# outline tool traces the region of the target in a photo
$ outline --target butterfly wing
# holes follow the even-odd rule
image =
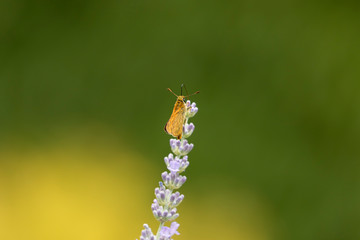
[[[185,119],[186,106],[182,100],[177,100],[174,107],[173,111],[169,120],[165,126],[164,129],[167,133],[175,137],[177,137],[177,139],[181,139],[182,137],[183,126]]]

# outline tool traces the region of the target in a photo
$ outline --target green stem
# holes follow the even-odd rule
[[[161,222],[158,229],[156,236],[156,240],[158,240],[160,235],[160,232],[162,228],[163,227],[165,222]]]

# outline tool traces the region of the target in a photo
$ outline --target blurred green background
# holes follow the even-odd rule
[[[163,159],[169,152],[169,136],[162,130],[171,113],[176,98],[165,89],[169,87],[179,94],[181,83],[185,83],[189,92],[202,91],[191,99],[198,104],[199,112],[193,120],[197,129],[189,140],[196,145],[189,157],[190,166],[186,172],[189,181],[179,190],[186,197],[179,209],[180,235],[174,239],[309,240],[360,239],[360,147],[360,8],[358,1],[188,1],[135,1],[1,0],[0,8],[0,240],[109,240],[138,238],[144,221],[156,232],[158,226],[150,210],[154,190],[165,167]]]

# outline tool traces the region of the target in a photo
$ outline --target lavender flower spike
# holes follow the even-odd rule
[[[185,122],[183,126],[183,134],[181,140],[173,139],[170,140],[171,153],[163,159],[169,172],[166,171],[161,174],[162,182],[159,183],[159,187],[155,188],[155,198],[151,206],[151,209],[156,220],[161,222],[156,235],[154,235],[148,225],[144,223],[144,229],[141,233],[140,240],[172,240],[172,235],[179,235],[177,229],[181,225],[173,221],[180,216],[177,212],[177,208],[183,200],[185,196],[177,192],[173,193],[175,190],[180,188],[187,180],[186,176],[181,175],[189,165],[188,155],[195,145],[185,140],[193,134],[195,127],[194,123],[188,123],[189,118],[194,117],[198,111],[196,103],[192,103],[188,100],[186,103]],[[170,226],[171,227],[164,226],[166,222],[172,222]]]

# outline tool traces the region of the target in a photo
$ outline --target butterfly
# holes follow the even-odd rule
[[[165,132],[166,132],[174,137],[178,138],[176,139],[180,139],[182,138],[183,130],[183,126],[185,122],[186,118],[187,104],[186,106],[185,98],[196,94],[200,92],[199,91],[187,96],[183,96],[182,93],[182,87],[184,86],[182,83],[181,88],[181,95],[179,96],[174,93],[170,88],[167,89],[177,97],[172,113],[169,119],[164,128]]]

